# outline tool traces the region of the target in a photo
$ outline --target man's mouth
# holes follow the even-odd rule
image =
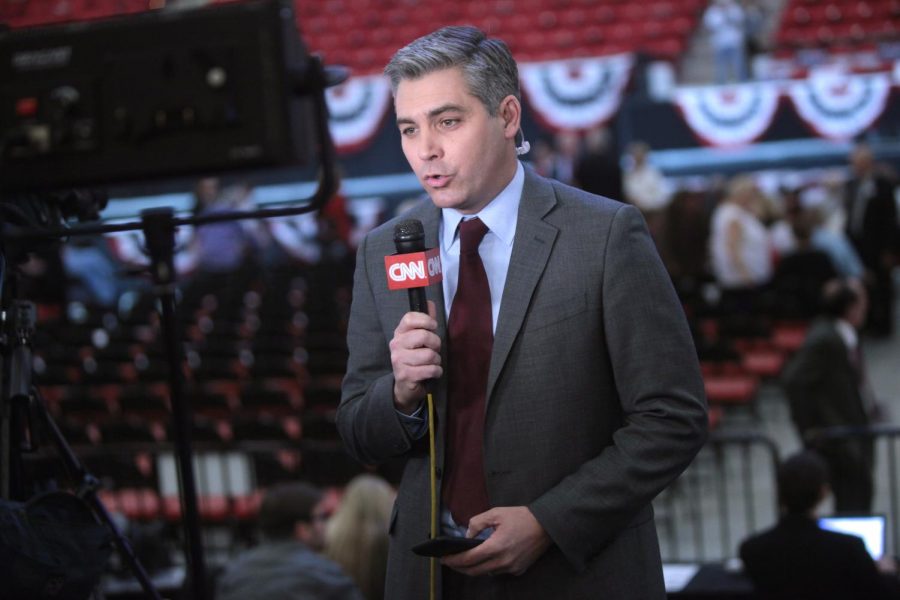
[[[441,188],[446,186],[450,182],[450,177],[446,175],[440,174],[432,174],[428,175],[425,175],[424,180],[426,184],[430,187],[435,188]]]

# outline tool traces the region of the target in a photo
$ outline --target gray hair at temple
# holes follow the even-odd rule
[[[484,32],[472,26],[448,26],[417,39],[396,52],[384,70],[384,74],[389,77],[394,96],[401,81],[417,79],[436,71],[456,67],[460,68],[472,94],[481,101],[491,116],[497,115],[501,101],[511,94],[521,102],[517,65],[506,43],[501,40],[488,38]]]

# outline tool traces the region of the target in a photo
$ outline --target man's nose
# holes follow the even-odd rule
[[[438,136],[431,132],[423,131],[420,135],[418,152],[420,160],[426,161],[435,159],[440,157],[442,151]]]

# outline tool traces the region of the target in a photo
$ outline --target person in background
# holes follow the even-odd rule
[[[644,142],[633,142],[629,148],[629,155],[631,163],[624,173],[624,184],[625,200],[639,208],[644,216],[651,234],[656,240],[659,236],[665,209],[671,201],[671,194],[663,173],[648,161],[650,147]]]
[[[741,0],[741,4],[744,14],[745,53],[746,58],[747,71],[752,74],[753,72],[753,65],[755,57],[765,52],[766,48],[765,35],[765,26],[767,17],[765,9],[760,0]]]
[[[866,144],[859,144],[853,151],[850,158],[852,176],[845,186],[846,233],[860,255],[867,272],[865,280],[869,291],[871,305],[866,330],[874,335],[889,336],[893,331],[893,309],[894,299],[892,271],[900,251],[900,228],[894,194],[894,183],[879,171],[872,151]]]
[[[732,180],[725,196],[713,213],[711,222],[710,251],[712,271],[723,290],[723,304],[728,312],[751,312],[757,308],[761,290],[770,282],[773,271],[772,254],[768,230],[759,216],[763,209],[763,198],[758,186],[750,176],[738,176]]]
[[[770,235],[774,249],[779,256],[784,256],[797,249],[798,241],[794,234],[793,223],[797,218],[808,219],[811,227],[810,247],[827,253],[839,277],[857,279],[862,279],[864,275],[864,268],[856,251],[844,232],[842,226],[829,226],[830,213],[824,190],[820,187],[804,188],[782,189],[783,207],[783,218],[770,227]]]
[[[573,185],[576,179],[576,170],[582,154],[581,145],[581,138],[578,132],[573,130],[561,130],[554,137],[554,160],[550,177],[568,185]]]
[[[257,220],[247,219],[216,222],[197,226],[189,249],[194,264],[199,272],[215,275],[225,273],[231,273],[248,264],[259,263],[271,239],[266,227]],[[224,187],[217,196],[213,197],[207,194],[197,196],[201,201],[197,216],[211,215],[251,210],[255,207],[252,196],[252,188],[243,182]]]
[[[861,279],[864,275],[864,268],[862,262],[853,246],[847,238],[843,231],[832,229],[826,225],[826,215],[823,207],[812,207],[806,209],[811,218],[814,227],[811,239],[812,246],[828,254],[839,276],[844,278]]]
[[[215,177],[204,177],[196,181],[193,190],[193,204],[191,210],[192,216],[197,216],[202,213],[204,209],[213,205],[218,199],[221,189],[221,182],[219,178]]]
[[[355,477],[347,486],[342,501],[327,525],[325,539],[325,555],[341,566],[352,578],[367,600],[384,600],[389,537],[388,533],[390,517],[396,494],[389,484],[378,476],[365,474]]]
[[[266,492],[261,503],[258,520],[262,543],[231,560],[216,580],[216,600],[364,600],[353,582],[336,563],[316,553],[313,548],[321,546],[312,519],[313,510],[322,499],[322,492],[311,484],[299,482],[277,485]]]
[[[618,200],[623,199],[623,192],[622,171],[609,129],[603,126],[599,126],[588,130],[584,137],[584,151],[580,156],[575,167],[574,176],[574,185],[589,193]]]
[[[528,157],[528,159],[534,171],[544,177],[554,177],[554,166],[556,159],[556,153],[551,142],[544,137],[539,137],[535,140]]]
[[[721,84],[745,81],[747,74],[746,60],[745,15],[742,6],[735,0],[713,0],[705,12],[703,19],[704,25],[710,34],[710,40],[714,55],[715,71],[715,82]]]
[[[111,307],[116,305],[119,296],[125,288],[122,278],[123,268],[118,264],[109,247],[107,239],[101,235],[74,238],[61,247],[61,257],[65,272],[69,282],[68,299],[83,302],[91,306]]]
[[[702,286],[710,278],[707,261],[710,229],[710,220],[703,194],[687,190],[678,190],[665,210],[661,223],[660,236],[656,239],[660,254],[681,298],[695,300],[699,298]]]
[[[867,427],[880,411],[866,379],[863,358],[860,347],[859,330],[865,320],[867,307],[866,292],[861,283],[854,280],[833,280],[825,286],[822,304],[824,315],[812,324],[804,344],[784,369],[782,380],[789,403],[792,419],[803,442],[821,453],[830,468],[832,489],[835,497],[835,508],[838,512],[865,513],[870,512],[873,492],[873,447],[871,439],[864,437],[825,441],[816,439],[817,432],[830,427],[841,426]]]
[[[778,316],[788,318],[810,319],[820,314],[822,291],[826,283],[836,278],[838,274],[831,258],[827,252],[815,247],[812,240],[816,227],[813,214],[798,205],[796,209],[788,211],[786,218],[790,224],[793,248],[781,255],[776,265],[771,287],[774,298],[773,309]]]
[[[752,581],[759,600],[846,600],[856,598],[870,600],[900,599],[900,590],[896,578],[896,563],[890,556],[875,563],[860,537],[821,529],[817,522],[817,510],[829,493],[827,463],[814,452],[806,450],[791,456],[780,465],[777,475],[778,501],[782,515],[775,526],[744,541],[740,546],[739,553],[746,573]]]

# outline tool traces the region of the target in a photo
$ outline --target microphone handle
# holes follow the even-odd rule
[[[415,312],[428,313],[426,294],[424,287],[408,288],[408,293],[410,310]]]

